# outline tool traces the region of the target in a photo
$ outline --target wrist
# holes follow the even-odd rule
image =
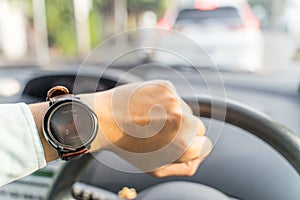
[[[113,119],[111,103],[111,90],[107,91],[87,94],[81,94],[77,96],[81,99],[81,100],[92,108],[96,114],[98,119],[98,130],[97,135],[94,141],[92,142],[90,150],[91,152],[98,151],[101,149],[109,149],[110,144],[117,140],[117,136],[121,134],[116,134],[120,131],[114,123]]]
[[[43,120],[45,114],[49,107],[49,103],[47,102],[44,102],[40,103],[36,103],[28,105],[30,109],[34,119],[37,129],[44,151],[44,155],[47,162],[57,159],[58,157],[57,151],[47,142],[44,136],[42,128]]]
[[[92,143],[91,142],[91,147],[89,151],[96,151],[101,149],[99,148],[106,147],[105,143],[102,142],[102,137],[101,124],[105,124],[105,118],[104,120],[102,116],[106,116],[108,112],[107,111],[108,99],[108,95],[104,92],[98,93],[84,94],[78,95],[82,102],[88,105],[93,109],[96,114],[98,118],[99,128],[96,137]],[[47,162],[54,160],[58,158],[58,154],[56,149],[48,143],[44,135],[42,126],[44,117],[46,113],[49,108],[49,102],[40,102],[42,103],[38,103],[30,104],[28,105],[32,113],[37,129],[44,151],[45,158]]]

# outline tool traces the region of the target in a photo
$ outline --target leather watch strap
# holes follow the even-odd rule
[[[80,98],[75,96],[75,95],[69,93],[69,91],[66,87],[62,86],[55,86],[48,91],[46,101],[51,101],[49,102],[49,106],[50,106],[59,100],[68,99],[80,99]]]
[[[46,101],[50,101],[52,97],[53,98],[59,96],[66,95],[70,94],[68,89],[66,87],[62,86],[56,86],[52,88],[47,92],[47,96]]]
[[[84,149],[78,151],[72,152],[66,152],[58,151],[59,157],[63,160],[67,160],[65,161],[81,158],[79,157],[83,157],[81,156],[88,151],[88,148],[84,148]]]

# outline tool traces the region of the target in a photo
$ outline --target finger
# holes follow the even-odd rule
[[[183,122],[186,126],[184,132],[192,131],[193,135],[202,136],[204,136],[206,131],[206,129],[204,123],[197,117],[190,114],[188,115],[184,115]],[[188,128],[188,129],[186,128],[187,126]]]
[[[206,129],[204,123],[197,117],[193,115],[194,116],[190,116],[194,122],[198,124],[197,127],[197,134],[198,136],[202,136],[205,135]],[[193,112],[189,105],[183,100],[181,98],[180,100],[182,108],[182,113],[189,114],[193,114]]]
[[[149,173],[150,175],[158,177],[175,176],[191,176],[195,174],[200,164],[203,160],[205,158],[200,158],[192,160],[184,163],[174,163],[163,167],[159,169]]]
[[[186,150],[183,154],[176,162],[187,162],[194,159],[201,158],[205,158],[211,151],[213,146],[211,141],[208,137],[204,136],[197,136],[190,147]]]
[[[206,132],[206,128],[203,122],[198,117],[194,116],[192,117],[196,119],[195,120],[197,123],[197,130],[196,135],[199,136],[204,136]]]
[[[183,113],[187,113],[192,114],[193,112],[189,105],[183,100],[180,98],[180,101],[182,108]]]

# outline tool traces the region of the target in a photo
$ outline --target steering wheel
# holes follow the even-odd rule
[[[275,121],[268,116],[249,107],[240,103],[230,100],[212,99],[208,97],[198,97],[197,100],[189,98],[184,99],[192,109],[194,114],[203,117],[212,118],[218,120],[223,120],[227,123],[237,126],[251,133],[266,142],[279,152],[294,168],[300,176],[300,137],[284,126]],[[55,177],[51,187],[48,192],[47,199],[61,199],[61,194],[71,194],[71,187],[79,178],[81,174],[93,158],[90,154],[87,154],[80,159],[71,161],[65,163]],[[225,119],[222,111],[226,110],[226,114]],[[214,111],[212,115],[212,107]]]

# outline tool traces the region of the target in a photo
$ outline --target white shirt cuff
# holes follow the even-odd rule
[[[46,166],[46,162],[43,149],[33,116],[29,108],[26,104],[22,103],[16,104],[0,104],[0,156],[1,160],[0,171],[0,186],[33,173],[35,171]]]

